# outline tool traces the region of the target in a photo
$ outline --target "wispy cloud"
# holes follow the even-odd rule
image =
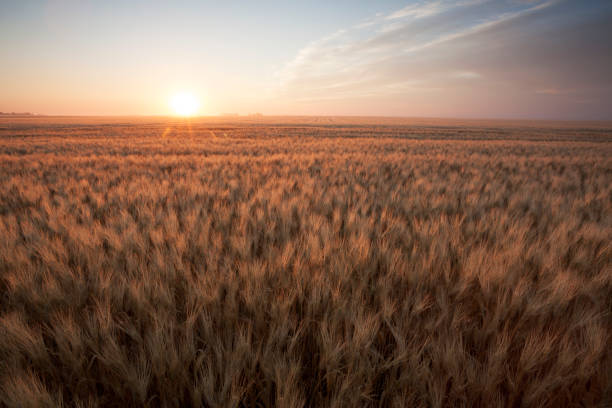
[[[461,79],[477,79],[482,77],[479,73],[471,71],[458,71],[453,73],[452,73],[451,77]]]
[[[465,0],[461,1],[443,0],[420,0],[401,9],[391,13],[385,17],[388,20],[410,18],[422,18],[432,16],[449,10],[458,7],[472,6],[484,3],[488,0]]]
[[[437,49],[447,43],[457,41],[491,29],[497,25],[550,6],[554,1],[541,2],[510,11],[505,7],[500,7],[482,0],[458,2],[439,1],[419,2],[385,16],[378,16],[367,22],[338,31],[326,37],[313,42],[299,52],[295,59],[287,64],[279,75],[287,90],[304,91],[314,94],[318,91],[329,91],[352,83],[366,94],[373,92],[367,86],[377,87],[414,80],[436,80],[439,76],[458,79],[477,78],[481,75],[461,67],[428,65],[422,72],[417,69],[424,59],[433,59]],[[401,72],[388,72],[402,66],[406,69]],[[390,27],[389,20],[395,20]],[[454,75],[446,75],[453,70]]]
[[[536,94],[547,95],[566,95],[575,92],[575,90],[571,89],[550,88],[545,88],[541,89],[537,89],[535,92]]]
[[[507,88],[515,94],[524,88],[526,95],[551,95],[547,82],[562,82],[565,88],[579,88],[592,80],[603,81],[603,86],[610,86],[610,81],[603,68],[612,68],[612,57],[601,52],[612,48],[609,41],[598,46],[591,43],[585,49],[575,37],[585,36],[584,40],[604,34],[606,25],[598,14],[585,5],[574,17],[576,3],[569,0],[526,1],[516,0],[474,0],[456,1],[435,0],[415,2],[385,15],[378,15],[313,42],[301,51],[277,74],[281,84],[279,92],[287,97],[310,101],[392,95],[402,95],[415,101],[427,91],[450,92],[461,91],[465,98],[491,90],[498,92]],[[589,63],[577,67],[576,61],[598,58],[601,69]],[[612,7],[607,8],[612,15]]]
[[[442,1],[422,1],[415,4],[409,5],[386,16],[386,19],[399,19],[407,17],[420,18],[427,17],[432,15],[437,14],[444,10],[444,6]]]

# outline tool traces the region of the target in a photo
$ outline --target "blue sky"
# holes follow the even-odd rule
[[[292,2],[282,1],[243,2],[181,1],[27,1],[0,1],[0,111],[29,111],[64,114],[168,114],[168,101],[173,93],[187,90],[202,99],[202,113],[330,114],[567,119],[612,119],[612,36],[607,33],[612,22],[612,0],[537,0],[323,1]]]

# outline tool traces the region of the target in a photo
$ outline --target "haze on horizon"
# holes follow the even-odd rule
[[[200,99],[200,114],[217,114],[225,112],[301,115],[361,115],[596,120],[612,120],[612,37],[608,34],[612,16],[611,0],[440,0],[322,1],[291,3],[280,1],[251,2],[169,1],[40,1],[0,2],[0,111],[27,111],[46,114],[104,115],[169,115],[169,99],[178,92],[190,91]]]

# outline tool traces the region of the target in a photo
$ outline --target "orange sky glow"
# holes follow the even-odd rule
[[[0,111],[71,115],[203,115],[263,113],[273,115],[356,115],[456,117],[465,118],[587,119],[612,120],[612,44],[607,27],[612,16],[612,1],[529,0],[421,0],[366,2],[344,1],[332,2],[316,1],[299,4],[271,1],[256,5],[233,2],[224,5],[209,1],[146,2],[31,1],[0,3]]]

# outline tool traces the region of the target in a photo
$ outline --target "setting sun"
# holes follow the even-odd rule
[[[182,92],[174,95],[171,100],[170,104],[175,114],[181,116],[193,116],[198,110],[199,106],[199,102],[197,98],[192,93],[186,92]]]

